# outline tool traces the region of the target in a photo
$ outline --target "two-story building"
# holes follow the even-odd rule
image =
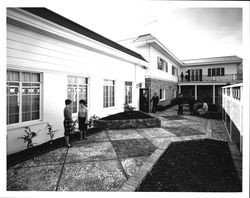
[[[164,106],[170,104],[171,100],[175,98],[178,92],[178,80],[179,68],[182,67],[182,62],[171,52],[156,38],[150,34],[144,34],[146,35],[141,35],[136,38],[125,40],[121,42],[127,46],[135,50],[143,56],[148,62],[148,67],[145,74],[145,89],[141,89],[141,95],[146,92],[149,100],[156,92],[160,100],[158,104]],[[149,110],[151,110],[152,103],[149,107]]]
[[[122,43],[141,54],[148,62],[149,66],[146,72],[145,78],[146,86],[145,86],[149,91],[149,95],[151,96],[156,92],[160,97],[160,105],[166,105],[170,103],[172,99],[176,97],[176,92],[182,93],[185,98],[194,97],[196,100],[201,101],[205,100],[209,103],[215,103],[221,105],[221,87],[230,84],[242,82],[242,59],[236,56],[224,56],[220,57],[204,58],[185,60],[180,60],[163,45],[160,41],[150,34],[146,34],[138,37],[122,41]]]
[[[48,135],[47,122],[51,124],[55,130],[59,130],[55,134],[55,139],[63,136],[64,132],[63,125],[63,110],[65,106],[64,101],[68,98],[72,100],[72,104],[73,119],[77,118],[79,99],[86,99],[89,112],[89,116],[96,115],[101,117],[123,111],[124,104],[127,103],[139,110],[139,88],[145,88],[145,73],[148,64],[141,55],[78,24],[45,8],[7,8],[7,64],[6,85],[7,91],[6,95],[7,101],[6,115],[7,133],[7,153],[9,154],[17,152],[26,148],[26,144],[23,140],[17,138],[24,135],[24,127],[30,127],[31,131],[39,132],[37,137],[33,140],[34,143],[41,144],[50,140],[50,136]]]
[[[204,58],[198,59],[186,60],[182,60],[183,64],[180,68],[179,80],[178,84],[180,93],[183,93],[184,97],[189,97],[194,96],[196,100],[200,100],[200,101],[204,100],[210,103],[217,103],[221,104],[221,87],[222,87],[228,84],[233,84],[237,83],[242,82],[242,59],[236,56],[224,56],[222,57]]]

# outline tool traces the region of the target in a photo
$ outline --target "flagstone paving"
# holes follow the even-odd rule
[[[155,128],[125,129],[127,130],[104,130],[97,133],[88,134],[88,140],[77,141],[73,143],[74,147],[70,148],[60,148],[11,167],[7,171],[7,190],[10,191],[103,191],[130,191],[135,190],[131,187],[137,180],[142,179],[143,175],[147,173],[161,154],[172,142],[185,141],[196,139],[212,138],[225,141],[229,141],[225,128],[221,120],[212,120],[189,115],[187,108],[184,112],[183,116],[177,116],[177,105],[167,110],[150,115],[157,117],[161,120],[161,127]]]

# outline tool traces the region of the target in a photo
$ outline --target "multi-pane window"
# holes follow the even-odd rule
[[[11,124],[18,123],[35,120],[40,120],[40,107],[41,97],[40,93],[41,87],[41,74],[39,73],[32,72],[12,71],[8,70],[7,73],[7,124]]]
[[[71,100],[72,102],[71,109],[72,113],[77,113],[77,112],[79,105],[79,100],[83,99],[84,100],[86,101],[86,106],[88,103],[88,78],[84,77],[72,76],[68,76],[67,96],[67,98]]]
[[[103,107],[105,108],[115,106],[115,81],[113,80],[104,80],[103,93]]]
[[[209,68],[208,71],[208,76],[224,76],[225,74],[224,68]]]
[[[165,89],[160,89],[160,100],[165,100]]]
[[[157,68],[160,70],[168,72],[168,63],[166,61],[159,57],[157,57]]]
[[[132,103],[132,82],[125,82],[125,103],[127,104]]]

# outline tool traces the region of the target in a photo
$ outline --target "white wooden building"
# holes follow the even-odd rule
[[[92,31],[53,12],[44,8],[7,8],[7,77],[7,112],[6,116],[7,126],[7,154],[11,154],[25,149],[26,147],[22,139],[16,138],[24,135],[24,127],[28,126],[35,132],[39,131],[38,136],[33,139],[34,143],[41,144],[50,140],[46,127],[48,121],[55,130],[60,130],[55,134],[55,138],[63,137],[64,132],[63,125],[63,110],[65,106],[64,100],[68,98],[73,101],[73,118],[76,118],[78,109],[78,103],[80,99],[86,99],[89,112],[89,116],[94,115],[101,117],[123,111],[124,104],[127,102],[132,106],[139,108],[139,88],[145,87],[145,72],[148,64],[141,55]]]

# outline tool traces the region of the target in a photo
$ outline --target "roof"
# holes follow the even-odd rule
[[[161,53],[166,54],[168,55],[171,60],[172,58],[172,62],[173,60],[177,65],[182,66],[183,63],[168,49],[155,37],[149,33],[150,34],[146,34],[138,36],[133,42],[136,43],[142,42],[146,42],[148,45],[150,42],[151,46],[152,46]]]
[[[219,64],[236,63],[241,63],[242,61],[243,60],[239,57],[237,56],[221,56],[223,57],[218,57],[204,58],[196,59],[182,60],[183,64],[183,66],[187,66],[204,65],[215,64]]]
[[[141,60],[146,61],[141,55],[107,38],[99,34],[68,19],[46,8],[34,8],[31,7],[27,8],[19,8],[21,9],[43,18],[66,28],[73,31],[90,38],[104,44],[120,51],[137,58]]]

